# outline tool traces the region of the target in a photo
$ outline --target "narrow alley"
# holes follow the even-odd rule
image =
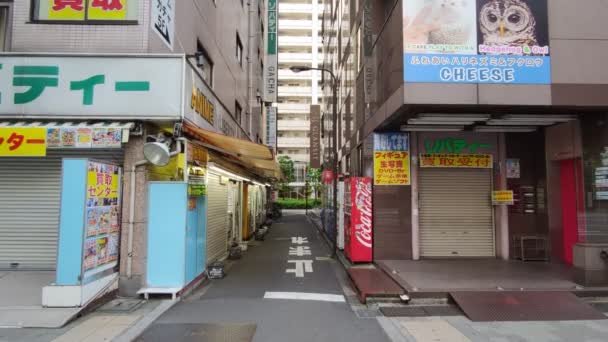
[[[383,331],[375,318],[359,318],[349,305],[341,287],[349,286],[341,274],[342,270],[335,260],[330,258],[331,252],[314,226],[307,220],[303,213],[285,213],[281,219],[274,223],[265,240],[248,249],[246,257],[235,262],[227,271],[224,279],[212,281],[196,291],[162,316],[144,332],[138,341],[197,341],[232,336],[225,341],[290,341],[388,341]]]

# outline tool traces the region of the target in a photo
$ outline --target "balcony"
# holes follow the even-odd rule
[[[288,69],[280,69],[278,75],[279,79],[303,79],[308,80],[312,78],[312,73],[311,71],[307,71],[298,73],[295,73]]]
[[[312,96],[312,88],[310,87],[296,86],[279,86],[278,89],[278,96]]]
[[[279,30],[313,30],[313,20],[301,20],[283,19],[279,19],[278,26]],[[321,22],[318,22],[317,27],[320,31],[322,27]]]
[[[310,142],[310,138],[306,137],[278,137],[277,140],[277,144],[279,148],[300,147],[309,147]]]
[[[278,103],[278,112],[281,113],[293,113],[298,114],[296,113],[308,114],[310,111],[310,104],[290,103]]]
[[[284,3],[280,3],[278,7],[279,11],[279,13],[311,13],[313,8],[311,4],[302,4]]]
[[[280,35],[278,39],[279,46],[285,45],[298,46],[311,46],[313,41],[311,36],[302,36],[284,35]],[[319,41],[320,43],[320,38]]]
[[[304,120],[278,120],[278,130],[289,131],[308,131],[310,128],[310,124],[308,121]]]
[[[278,59],[279,63],[294,62],[308,63],[312,63],[312,53],[279,53],[278,55]],[[319,60],[321,60],[321,56],[319,56]]]

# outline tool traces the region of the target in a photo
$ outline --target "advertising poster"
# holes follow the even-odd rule
[[[551,84],[551,64],[549,42],[547,11],[547,0],[460,0],[454,1],[432,0],[408,0],[403,3],[404,71],[404,81],[409,82],[450,83],[534,84]]]
[[[74,128],[62,128],[61,131],[61,145],[64,147],[75,147],[76,143],[76,129]]]
[[[46,137],[47,143],[47,147],[51,148],[54,147],[60,147],[61,145],[61,129],[59,128],[48,128],[47,131],[47,139]]]
[[[113,268],[118,257],[120,224],[120,167],[103,163],[89,161],[87,165],[86,225],[85,227],[84,266],[85,273],[84,280],[85,284],[95,279],[95,276]]]
[[[411,185],[410,170],[409,136],[408,133],[378,133],[374,134],[374,185]]]
[[[520,166],[520,160],[518,159],[506,159],[506,173],[507,173],[506,177],[509,179],[519,179],[521,175]]]
[[[92,145],[92,129],[90,128],[78,128],[77,130],[77,134],[76,138],[75,147],[80,148],[90,148]]]

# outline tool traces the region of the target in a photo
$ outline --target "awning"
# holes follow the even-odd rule
[[[255,143],[247,140],[231,137],[197,127],[185,121],[183,127],[183,132],[187,135],[197,140],[206,147],[230,156],[234,158],[239,164],[252,169],[251,171],[256,174],[265,178],[273,178],[277,179],[281,178],[281,174],[279,166],[274,159],[274,155],[269,147],[264,145]]]
[[[0,121],[0,128],[11,127],[37,127],[60,128],[81,128],[85,127],[90,128],[108,128],[131,129],[136,125],[132,122],[118,122],[104,121],[100,122],[80,121],[71,121],[67,122],[59,121],[30,121],[14,120],[12,121]]]

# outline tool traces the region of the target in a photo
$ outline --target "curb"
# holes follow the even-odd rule
[[[113,339],[112,342],[130,342],[134,340],[138,337],[150,326],[163,314],[170,309],[179,302],[179,298],[178,300],[162,300],[161,302],[157,307],[120,335]]]

